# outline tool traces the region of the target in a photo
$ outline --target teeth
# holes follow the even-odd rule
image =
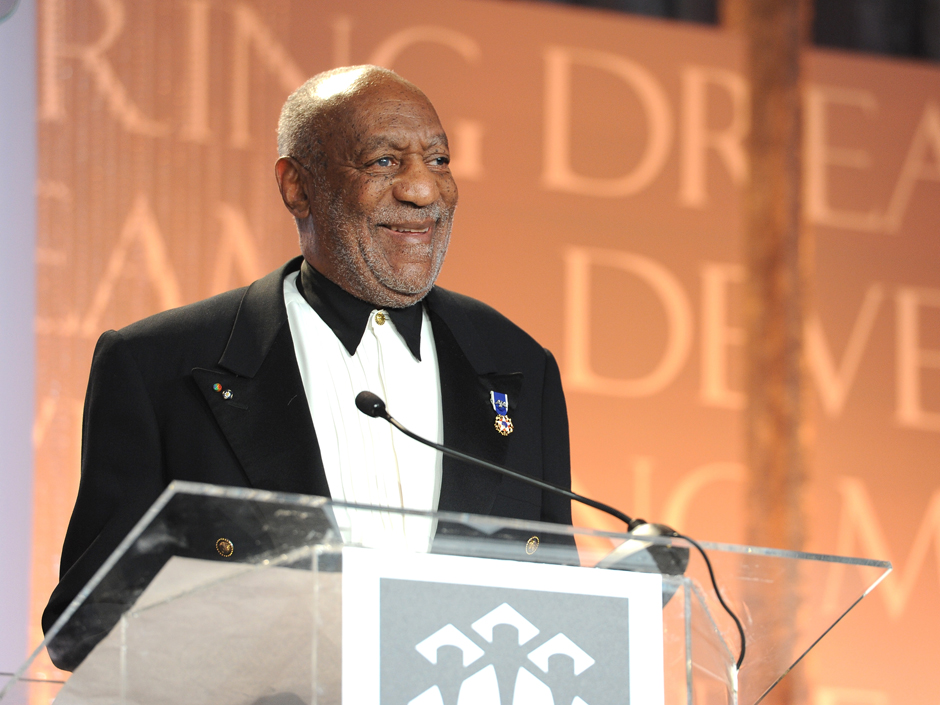
[[[395,227],[397,228],[392,228],[398,232],[409,233],[424,233],[428,231],[428,228],[416,229],[411,229],[401,228]]]

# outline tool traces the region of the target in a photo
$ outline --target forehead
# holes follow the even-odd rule
[[[408,86],[390,82],[367,87],[351,95],[338,106],[333,118],[336,147],[345,152],[353,154],[386,146],[401,148],[417,148],[424,149],[446,143],[446,137],[434,108],[424,95]]]

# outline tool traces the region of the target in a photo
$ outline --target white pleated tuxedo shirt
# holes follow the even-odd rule
[[[352,354],[331,325],[312,307],[297,288],[298,272],[284,279],[284,296],[294,348],[333,501],[426,511],[437,510],[441,486],[442,460],[439,453],[405,436],[384,420],[367,417],[356,408],[355,397],[362,391],[369,390],[385,400],[388,411],[406,427],[425,438],[441,443],[444,435],[437,356],[428,313],[420,308],[420,354],[417,358],[395,323],[396,310],[374,309],[369,313],[362,336]],[[349,510],[335,513],[347,542],[372,546],[401,547],[417,551],[428,550],[434,525],[420,517],[407,517],[386,513]],[[334,298],[351,297],[317,273],[313,273],[321,287],[318,295]],[[351,344],[347,323],[333,319],[347,332],[347,344]]]

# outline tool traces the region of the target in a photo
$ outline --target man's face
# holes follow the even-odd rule
[[[314,267],[358,298],[383,307],[402,307],[420,300],[428,293],[441,269],[449,240],[459,193],[449,168],[449,153],[446,137],[432,106],[423,95],[395,81],[384,81],[363,90],[327,115],[324,150],[326,163],[311,165],[311,214],[313,233],[302,237],[303,254]]]

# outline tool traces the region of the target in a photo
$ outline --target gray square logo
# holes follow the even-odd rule
[[[379,581],[380,607],[380,700],[383,705],[623,705],[629,703],[629,598],[430,582],[383,577]]]

